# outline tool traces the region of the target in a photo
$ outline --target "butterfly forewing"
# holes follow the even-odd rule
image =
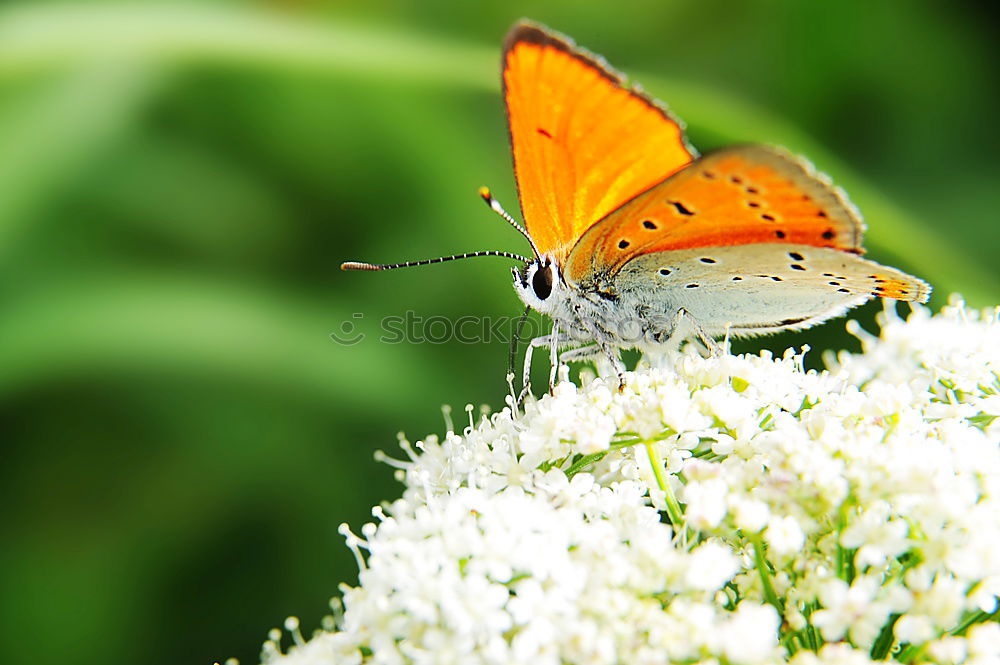
[[[805,163],[780,150],[761,146],[738,146],[709,154],[625,204],[589,229],[571,253],[565,272],[572,281],[582,281],[590,272],[613,273],[630,260],[647,253],[712,246],[749,245],[764,243],[790,243],[860,252],[863,226],[859,215],[843,194]]]
[[[569,40],[528,22],[517,23],[507,37],[503,59],[503,86],[518,189],[525,225],[541,252],[552,254],[561,262],[577,239],[591,225],[633,197],[690,163],[694,152],[686,145],[681,127],[664,108],[643,95],[624,86],[623,79],[596,58],[578,49]]]

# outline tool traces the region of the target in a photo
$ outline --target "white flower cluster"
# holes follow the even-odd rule
[[[396,463],[405,488],[402,498],[372,511],[378,520],[347,536],[361,563],[359,586],[343,588],[343,612],[307,642],[291,624],[296,644],[282,654],[278,634],[265,644],[264,661],[272,665],[352,663],[404,664],[721,663],[861,664],[875,662],[1000,664],[1000,326],[994,313],[973,313],[957,302],[935,317],[919,308],[904,322],[887,309],[879,338],[855,328],[865,351],[827,358],[828,371],[803,371],[801,355],[699,357],[691,353],[629,374],[621,393],[615,379],[559,383],[554,394],[526,404],[523,411],[504,410],[457,434],[404,446],[411,459]]]

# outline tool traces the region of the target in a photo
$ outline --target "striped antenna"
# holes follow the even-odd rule
[[[432,264],[461,259],[483,256],[493,256],[513,259],[522,262],[526,265],[532,261],[528,258],[511,252],[492,250],[486,250],[459,254],[417,261],[410,261],[392,264],[375,264],[364,262],[345,262],[340,265],[341,269],[347,271],[379,271]],[[493,197],[489,189],[484,186],[479,189],[479,194],[491,209],[498,214],[524,236],[528,241],[536,258],[540,260],[541,256],[534,242],[526,230],[511,217]]]
[[[393,264],[375,264],[363,262],[345,262],[340,265],[342,270],[369,271],[379,271],[426,265],[454,260],[483,256],[494,256],[518,260],[526,264],[531,261],[527,258],[514,253],[504,251],[486,250],[459,254],[423,260],[405,262]]]
[[[491,209],[499,215],[524,236],[528,241],[537,260],[541,260],[541,255],[527,230],[519,224],[509,215],[492,195],[488,187],[483,186],[479,190],[479,194]]]

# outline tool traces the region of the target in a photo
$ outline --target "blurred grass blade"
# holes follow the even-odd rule
[[[378,376],[367,369],[383,362],[405,376],[419,377],[434,374],[423,355],[410,353],[411,346],[371,343],[340,346],[326,335],[343,321],[351,321],[351,312],[332,309],[328,303],[293,302],[290,297],[276,298],[273,293],[210,280],[204,277],[183,278],[177,275],[119,270],[113,277],[90,277],[52,288],[41,289],[5,304],[5,323],[0,329],[0,396],[29,392],[32,387],[77,376],[99,376],[138,372],[145,377],[165,373],[195,376],[232,377],[258,387],[271,386],[279,393],[300,392],[302,399],[331,403],[351,402],[359,408],[379,403],[383,387]]]
[[[316,24],[271,12],[211,7],[129,6],[106,7],[57,5],[53,6],[23,6],[0,10],[0,77],[66,65],[88,55],[99,54],[156,59],[177,63],[231,63],[317,69],[361,76],[385,76],[414,83],[437,82],[492,90],[497,88],[497,51],[480,47],[459,46],[385,28],[373,29],[334,23]]]
[[[12,248],[12,236],[73,174],[93,163],[95,155],[132,127],[131,119],[146,98],[154,78],[147,69],[131,64],[87,59],[84,63],[74,62],[65,70],[48,76],[44,82],[5,104],[0,115],[0,259]]]

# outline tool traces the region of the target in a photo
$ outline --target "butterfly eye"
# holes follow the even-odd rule
[[[532,288],[536,296],[540,300],[545,300],[552,293],[553,279],[552,268],[548,265],[539,267],[532,277]]]

